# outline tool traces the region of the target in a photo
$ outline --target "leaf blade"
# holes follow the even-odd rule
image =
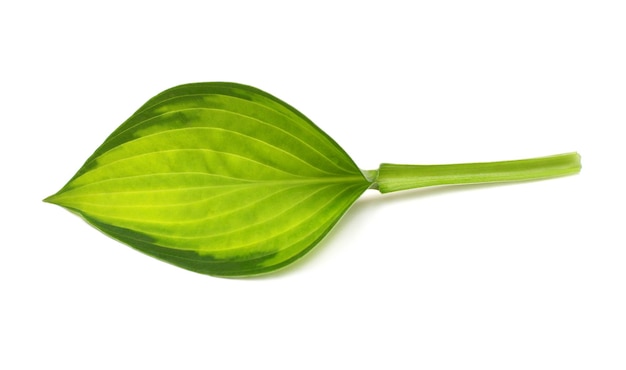
[[[180,86],[167,90],[151,99],[108,137],[67,184],[57,194],[45,200],[69,209],[106,234],[145,253],[187,269],[218,276],[243,276],[271,271],[293,262],[315,246],[370,184],[352,160],[338,144],[294,108],[266,93],[248,86],[226,83],[201,83]]]

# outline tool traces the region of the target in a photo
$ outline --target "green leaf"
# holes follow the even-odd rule
[[[198,83],[174,87],[152,98],[110,135],[63,188],[45,201],[63,206],[106,234],[142,252],[186,269],[217,276],[243,276],[270,272],[291,263],[304,255],[319,242],[366,189],[372,188],[384,193],[427,186],[505,181],[531,180],[572,174],[580,171],[580,155],[573,153],[524,160],[446,165],[404,165],[382,164],[378,170],[361,171],[339,145],[298,111],[271,95],[252,87],[230,83]]]
[[[75,212],[104,233],[145,253],[187,269],[218,276],[238,276],[262,273],[280,268],[299,258],[319,242],[353,203],[370,185],[349,156],[329,137],[298,111],[272,96],[252,87],[229,83],[200,83],[175,87],[152,98],[108,137],[70,181],[56,194],[45,200]]]

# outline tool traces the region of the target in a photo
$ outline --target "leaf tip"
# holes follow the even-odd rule
[[[43,202],[47,203],[54,204],[58,205],[57,196],[57,194],[53,194],[53,195],[47,197],[42,200]]]

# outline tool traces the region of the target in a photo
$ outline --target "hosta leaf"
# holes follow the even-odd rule
[[[56,194],[46,200],[75,212],[101,231],[145,253],[187,269],[212,275],[235,276],[254,274],[274,270],[299,258],[320,241],[350,206],[370,185],[353,161],[335,142],[298,111],[272,96],[252,87],[229,83],[199,83],[175,87],[152,98],[108,137],[70,181]]]
[[[572,174],[580,171],[580,156],[576,153],[513,161],[443,165],[404,165],[382,164],[378,170],[361,171],[339,145],[298,111],[271,95],[252,87],[230,83],[198,83],[174,87],[152,98],[110,135],[60,191],[45,200],[65,207],[108,235],[147,254],[187,269],[216,276],[244,276],[272,271],[293,262],[315,246],[367,188],[378,189],[382,193],[435,185],[528,180]]]

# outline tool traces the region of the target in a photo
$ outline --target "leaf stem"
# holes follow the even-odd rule
[[[579,154],[575,152],[543,157],[519,160],[492,162],[471,163],[440,165],[415,165],[381,164],[377,175],[370,188],[377,189],[383,193],[430,186],[515,181],[522,181],[549,178],[579,173],[581,166]]]

